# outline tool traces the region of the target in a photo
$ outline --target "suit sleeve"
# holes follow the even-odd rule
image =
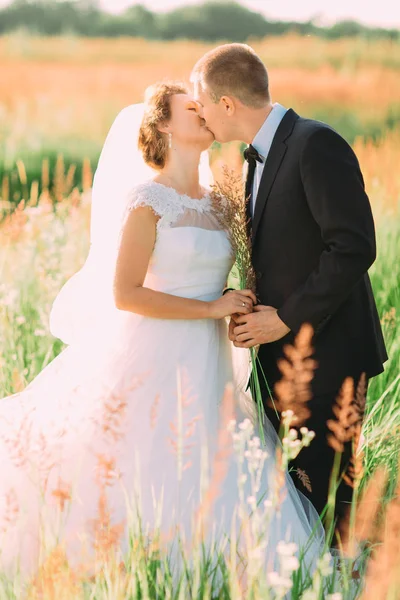
[[[311,323],[317,335],[345,300],[376,259],[376,246],[374,222],[368,197],[365,191],[364,184],[358,161],[352,149],[341,136],[329,128],[321,127],[313,132],[306,142],[300,158],[300,172],[308,206],[320,229],[325,248],[316,267],[305,281],[286,301],[278,311],[278,315],[294,333],[298,332],[302,324],[306,322]]]

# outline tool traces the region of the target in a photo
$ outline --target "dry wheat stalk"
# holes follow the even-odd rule
[[[357,544],[364,542],[373,543],[377,541],[379,537],[379,528],[378,521],[388,477],[387,470],[383,467],[379,467],[373,474],[364,490],[360,499],[357,503],[354,519],[354,523],[351,523],[350,515],[351,511],[349,510],[345,518],[340,525],[339,530],[339,537],[342,549],[345,554],[349,556],[355,556],[357,549]]]
[[[360,484],[363,474],[363,463],[364,455],[360,447],[360,443],[362,435],[362,427],[366,404],[366,393],[367,389],[365,372],[363,373],[358,384],[353,404],[354,412],[354,417],[356,421],[353,426],[352,433],[352,454],[347,472],[344,475],[344,481],[350,486],[354,488],[358,488]]]
[[[65,551],[62,545],[58,545],[50,553],[33,578],[30,584],[27,596],[28,600],[68,600],[71,598],[79,598],[81,591],[81,582],[79,576],[69,566]]]
[[[159,408],[160,396],[161,395],[157,394],[151,406],[150,411],[150,425],[152,430],[154,430],[156,426],[156,424],[159,414],[158,410]]]
[[[303,470],[297,467],[296,472],[296,473],[299,479],[307,491],[312,492],[312,488],[311,481],[307,473]]]
[[[11,487],[5,494],[5,506],[2,518],[0,529],[1,532],[5,533],[17,524],[20,513],[20,507],[17,494],[15,488]]]
[[[1,194],[1,198],[4,203],[8,203],[10,199],[10,182],[9,177],[8,175],[4,175],[2,181]]]
[[[211,514],[213,505],[215,501],[220,493],[220,487],[226,476],[228,468],[229,459],[232,454],[232,439],[228,427],[229,422],[235,417],[234,405],[235,407],[234,393],[232,385],[227,385],[225,389],[224,395],[220,409],[221,419],[221,424],[218,431],[217,450],[215,454],[213,462],[212,477],[207,489],[204,494],[201,504],[196,512],[195,518],[196,526],[195,528],[197,535],[204,535],[207,524],[207,520]]]
[[[170,451],[176,456],[179,480],[182,476],[183,472],[190,468],[192,464],[190,457],[192,453],[192,449],[196,446],[195,436],[198,422],[202,419],[202,415],[197,414],[188,420],[184,411],[194,403],[196,399],[191,390],[187,374],[178,369],[177,374],[177,407],[175,419],[169,422],[169,427],[171,434],[167,439]]]
[[[380,533],[382,542],[375,552],[368,565],[365,587],[361,600],[386,600],[389,598],[398,598],[398,592],[400,584],[400,572],[399,568],[400,556],[400,482],[399,480],[396,490],[394,498],[391,500],[386,510],[386,514],[380,529]],[[383,498],[383,493],[379,501],[382,502]],[[382,478],[386,483],[386,475]],[[382,485],[381,492],[384,486]]]
[[[275,390],[277,398],[276,406],[281,413],[289,410],[293,411],[295,418],[295,426],[299,427],[307,421],[311,415],[308,403],[311,398],[311,390],[310,386],[317,364],[315,360],[311,358],[313,354],[312,340],[313,334],[313,330],[312,326],[304,323],[295,339],[293,346],[287,345],[283,348],[287,359],[281,359],[278,364],[283,376],[281,380],[275,385]]]
[[[272,496],[274,505],[278,513],[280,509],[287,496],[287,488],[285,485],[285,475],[287,471],[287,463],[282,449],[279,445],[276,450],[275,471],[273,482]]]
[[[337,453],[343,453],[345,444],[351,442],[352,446],[352,453],[350,461],[346,471],[343,475],[344,481],[350,486],[354,488],[358,488],[363,474],[363,454],[360,450],[360,443],[362,432],[362,426],[366,402],[366,377],[363,373],[356,389],[356,394],[354,394],[354,383],[353,379],[349,377],[345,379],[333,410],[335,419],[328,420],[327,425],[331,433],[328,437],[328,443]]]
[[[21,200],[16,207],[15,210],[4,219],[2,230],[3,234],[7,238],[10,243],[14,243],[23,239],[25,232],[25,226],[28,220],[28,217],[24,209],[25,207],[25,201]],[[21,383],[22,387],[20,391],[25,387],[25,383]]]
[[[59,154],[57,157],[56,163],[54,171],[53,186],[53,191],[54,197],[57,202],[61,202],[63,200],[65,192],[65,166],[63,154]]]
[[[87,191],[91,190],[93,183],[93,174],[91,166],[91,163],[89,158],[85,158],[83,161],[82,168],[82,186],[83,192],[87,192]]]
[[[327,421],[328,429],[332,432],[328,437],[328,443],[337,453],[343,453],[345,443],[350,442],[353,438],[356,426],[358,422],[358,415],[354,405],[354,382],[351,377],[347,377],[344,381],[333,409],[335,419],[331,419]]]
[[[366,402],[367,381],[366,374],[361,375],[355,395],[353,381],[350,377],[343,383],[334,411],[336,420],[328,421],[327,425],[332,433],[328,438],[328,442],[335,452],[342,453],[344,449],[344,444],[351,442],[351,457],[348,465],[343,475],[343,481],[355,490],[352,503],[338,527],[337,535],[344,553],[353,557],[357,551],[357,543],[369,540],[374,525],[383,486],[386,480],[384,472],[378,470],[373,479],[373,487],[368,486],[361,501],[358,500],[358,491],[363,475],[363,462],[364,456],[360,446],[362,434],[362,426]]]
[[[65,483],[59,476],[57,488],[52,491],[50,495],[57,499],[56,500],[61,512],[63,512],[65,508],[67,502],[71,501],[72,497],[72,488],[71,484]]]
[[[42,162],[41,177],[42,190],[47,190],[49,189],[50,181],[50,176],[49,159],[45,159],[44,158]]]
[[[211,199],[214,212],[222,228],[228,232],[229,237],[239,276],[241,289],[250,289],[255,291],[256,285],[256,280],[251,257],[251,239],[249,235],[249,224],[246,215],[246,201],[242,177],[236,174],[225,165],[223,168],[223,173],[224,177],[222,182],[217,182],[213,187],[211,195]]]
[[[224,181],[214,184],[211,199],[214,212],[223,230],[227,231],[234,258],[239,281],[239,289],[249,289],[256,293],[256,278],[252,262],[252,250],[250,224],[246,214],[247,199],[245,193],[242,177],[224,165],[223,169]],[[265,415],[257,366],[257,360],[258,346],[249,349],[250,358],[252,369],[251,379],[252,391],[257,407],[257,412],[259,423],[259,432],[261,441],[265,446],[265,439],[263,422]]]

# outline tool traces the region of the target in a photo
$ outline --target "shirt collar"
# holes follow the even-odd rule
[[[253,140],[252,145],[259,153],[264,160],[267,158],[273,139],[283,117],[288,110],[279,103],[274,103],[271,111],[269,114]]]

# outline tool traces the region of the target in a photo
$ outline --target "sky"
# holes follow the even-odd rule
[[[318,16],[321,24],[330,24],[343,19],[354,19],[366,24],[394,28],[400,28],[400,0],[239,0],[240,3],[253,10],[263,13],[266,17],[276,20],[294,20],[303,21]],[[153,11],[164,11],[181,6],[199,3],[200,0],[99,0],[101,6],[105,10],[116,13],[123,11],[128,6],[138,3],[143,4]],[[12,0],[0,0],[0,7],[8,4]]]

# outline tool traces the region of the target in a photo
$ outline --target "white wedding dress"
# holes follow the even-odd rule
[[[59,533],[72,563],[80,560],[82,548],[91,553],[100,511],[106,497],[111,526],[116,526],[120,549],[128,550],[127,505],[140,508],[143,529],[150,538],[157,527],[167,535],[176,523],[189,542],[193,535],[193,515],[202,513],[206,495],[215,484],[217,491],[208,507],[210,528],[216,540],[230,533],[232,524],[240,525],[241,518],[234,511],[242,497],[250,512],[252,505],[251,473],[236,457],[232,436],[245,431],[245,425],[228,434],[228,454],[221,452],[220,428],[227,414],[222,401],[226,384],[233,380],[232,346],[228,340],[226,320],[173,320],[150,318],[116,309],[106,314],[100,328],[72,343],[22,392],[0,401],[0,571],[13,572],[18,562],[24,573],[33,573],[40,563],[40,538],[54,543]],[[212,211],[209,193],[197,201],[151,180],[136,187],[131,194],[128,210],[147,204],[159,217],[155,246],[144,285],[149,288],[182,297],[211,301],[221,295],[233,262],[229,240]],[[276,548],[279,540],[293,541],[301,546],[307,542],[312,527],[303,504],[288,475],[283,485],[283,502],[269,525],[263,551],[266,561],[276,568]],[[264,500],[269,498],[273,487],[275,437],[267,440],[268,457],[264,463],[258,496]],[[324,541],[320,530],[307,555],[309,565],[313,565]],[[233,412],[238,424],[248,415],[237,395]],[[157,511],[153,505],[160,502],[163,506]],[[131,520],[136,518],[132,508]]]

